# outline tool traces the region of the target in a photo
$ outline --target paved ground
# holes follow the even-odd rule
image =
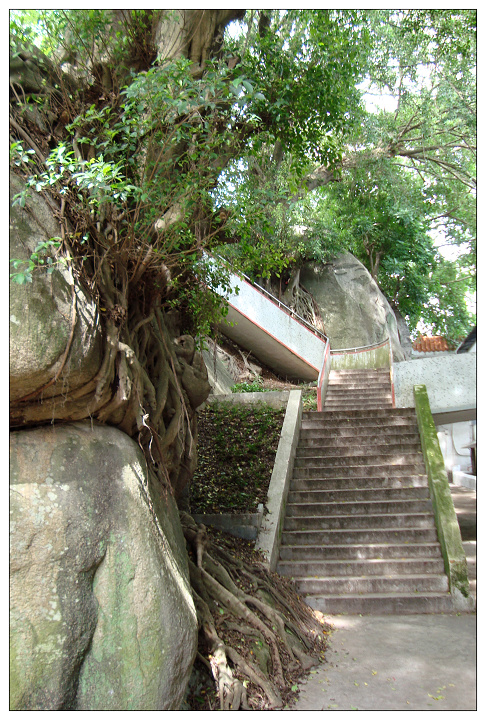
[[[334,616],[326,618],[333,626],[326,662],[311,674],[303,685],[298,701],[292,710],[396,710],[477,710],[477,695],[476,614],[446,615],[368,616]],[[476,545],[476,493],[454,488],[453,497],[464,543]],[[484,696],[480,688],[480,699]]]
[[[404,616],[336,616],[328,618],[334,627],[327,655],[327,662],[316,670],[303,685],[298,701],[293,710],[476,710],[476,615],[408,615]]]

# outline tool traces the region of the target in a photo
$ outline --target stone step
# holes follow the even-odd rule
[[[382,464],[396,465],[409,464],[413,463],[418,464],[423,461],[422,453],[413,448],[405,449],[386,448],[384,453],[373,452],[373,448],[356,448],[352,450],[347,448],[321,449],[314,447],[309,451],[296,453],[294,467],[334,467]]]
[[[340,401],[345,401],[348,399],[369,399],[380,399],[391,400],[392,398],[391,388],[369,387],[366,388],[352,387],[347,388],[343,386],[328,388],[325,399],[325,404],[327,404],[329,400]]]
[[[362,369],[331,369],[329,376],[332,378],[361,377],[365,378],[370,377],[378,377],[383,376],[390,377],[390,368],[364,368]]]
[[[287,515],[284,524],[284,531],[295,530],[299,531],[340,530],[364,530],[387,529],[392,532],[398,528],[435,528],[434,516],[429,512],[419,512],[392,514],[363,514],[319,516],[294,517]]]
[[[433,593],[448,592],[448,579],[444,571],[436,574],[424,574],[387,576],[382,575],[362,577],[358,576],[332,577],[313,577],[293,576],[294,583],[299,594],[306,594],[330,596],[334,595],[351,594],[355,595],[363,593],[407,593],[424,592]]]
[[[325,404],[327,404],[329,400],[333,400],[335,402],[350,400],[384,400],[391,401],[392,397],[391,388],[369,387],[364,388],[356,387],[351,387],[338,386],[328,388],[325,399]]]
[[[411,557],[420,558],[439,558],[442,562],[441,545],[437,542],[419,543],[388,544],[390,543],[328,545],[324,547],[320,545],[282,545],[280,551],[280,561],[295,561],[330,560],[338,560],[343,561],[373,558],[390,559]]]
[[[398,433],[393,429],[388,433],[362,433],[361,431],[357,434],[356,429],[348,428],[342,428],[339,432],[339,434],[329,433],[308,437],[300,437],[297,449],[297,455],[302,450],[306,450],[313,447],[319,447],[324,449],[341,447],[354,448],[363,445],[370,447],[402,447],[415,446],[420,449],[420,438],[418,430]]]
[[[413,594],[399,593],[385,593],[361,595],[349,593],[343,596],[336,596],[310,595],[305,598],[306,603],[314,609],[326,614],[362,614],[385,615],[394,614],[398,615],[413,614],[436,614],[453,612],[453,606],[451,597],[449,593],[414,592]]]
[[[313,559],[280,561],[277,565],[277,572],[295,579],[312,578],[313,580],[324,578],[329,580],[333,578],[352,577],[357,578],[379,576],[393,577],[410,575],[421,576],[426,574],[439,575],[444,574],[444,563],[442,558],[421,558],[404,558],[394,559],[384,558],[356,559],[334,559],[317,560]]]
[[[371,457],[376,454],[382,457],[393,457],[397,455],[406,456],[421,454],[421,445],[417,440],[399,443],[392,442],[384,444],[381,437],[381,443],[367,443],[353,444],[350,438],[347,442],[322,444],[315,443],[312,445],[301,446],[300,443],[296,449],[296,458],[303,459],[317,457],[329,457],[344,456],[349,457],[366,456]]]
[[[340,373],[331,370],[329,374],[328,381],[331,384],[348,383],[346,382],[366,384],[372,382],[382,382],[390,384],[391,382],[390,372],[388,370],[384,372],[362,373]]]
[[[401,545],[408,544],[437,543],[437,533],[435,527],[382,527],[368,528],[324,529],[320,530],[302,529],[292,530],[285,528],[282,537],[282,545],[298,546],[351,545],[376,544]]]
[[[390,488],[374,488],[376,487],[362,488],[334,489],[324,490],[303,490],[299,491],[291,489],[288,494],[287,501],[288,505],[299,503],[307,503],[311,504],[330,503],[365,502],[376,501],[407,500],[429,500],[429,490],[427,486],[420,487]]]
[[[377,488],[397,488],[428,487],[428,477],[423,473],[418,473],[414,474],[398,474],[395,476],[380,476],[366,475],[341,477],[339,476],[326,478],[320,477],[307,477],[297,478],[294,476],[291,480],[290,488],[292,491],[323,490],[333,490],[337,489],[342,490],[358,488],[360,489]]]
[[[287,518],[302,518],[303,521],[310,517],[321,517],[367,515],[395,515],[432,512],[432,500],[428,499],[405,499],[353,501],[310,503],[287,503]]]
[[[325,435],[331,431],[337,433],[341,430],[351,429],[365,433],[369,428],[369,432],[374,433],[398,432],[399,428],[403,428],[407,432],[413,431],[417,429],[417,424],[416,419],[409,417],[394,416],[388,419],[377,416],[359,417],[346,417],[340,418],[336,417],[336,413],[331,412],[327,413],[328,421],[326,421],[326,413],[323,413],[323,418],[318,420],[306,420],[302,422],[301,431],[301,436],[305,437],[310,431],[317,432]]]
[[[418,441],[418,430],[413,427],[405,426],[385,428],[378,428],[374,426],[366,427],[351,427],[347,426],[324,429],[314,429],[302,430],[299,438],[298,447],[326,446],[339,445],[348,446],[352,444],[363,444],[376,442],[387,443],[389,438],[390,443],[396,443],[401,434],[404,442],[408,442],[412,440]]]
[[[353,381],[331,382],[328,383],[326,391],[326,399],[329,394],[341,395],[344,396],[349,393],[362,393],[367,394],[371,393],[382,394],[384,393],[391,394],[392,388],[390,381],[374,380],[371,380],[362,382]]]
[[[348,410],[348,411],[361,409],[370,410],[379,410],[393,407],[391,401],[379,400],[372,401],[374,400],[365,401],[356,399],[348,401],[342,400],[334,402],[332,401],[326,401],[323,411],[331,413],[337,410]]]
[[[347,420],[353,418],[357,419],[378,418],[386,418],[387,421],[396,417],[403,418],[408,418],[412,417],[416,420],[415,408],[385,408],[385,409],[373,411],[361,410],[357,410],[349,412],[345,411],[335,411],[333,415],[335,419],[343,418]],[[329,413],[322,411],[304,411],[302,417],[302,421],[305,422],[311,421],[316,424],[320,423],[327,425],[331,420]]]
[[[477,551],[476,541],[463,541],[463,545],[466,557],[468,568],[468,574],[470,577],[477,578],[476,566],[477,560],[476,549]]]
[[[322,467],[314,466],[298,467],[294,467],[293,476],[296,479],[309,478],[315,478],[352,477],[366,477],[367,475],[375,477],[399,477],[403,475],[409,475],[424,474],[424,468],[423,463],[406,463],[394,465],[386,464],[373,465],[357,464],[344,466]]]

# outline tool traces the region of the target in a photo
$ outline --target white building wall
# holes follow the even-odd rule
[[[451,423],[437,426],[437,433],[447,470],[451,471],[456,469],[466,473],[471,473],[472,469],[471,452],[468,446],[476,440],[475,431],[476,426],[474,421],[466,421],[468,422]]]

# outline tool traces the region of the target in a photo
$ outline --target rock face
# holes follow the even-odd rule
[[[182,699],[197,648],[197,623],[189,584],[186,551],[177,509],[170,495],[164,498],[160,490],[149,499],[145,460],[137,444],[119,430],[86,422],[20,431],[11,434],[11,572],[10,583],[11,627],[11,710],[177,710]]]
[[[380,342],[390,335],[395,362],[404,360],[405,356],[401,345],[395,316],[388,302],[367,270],[351,253],[345,253],[338,256],[332,263],[321,266],[308,263],[301,269],[300,280],[303,287],[312,294],[319,308],[324,324],[326,334],[329,338],[332,350],[365,346]]]
[[[96,376],[102,360],[102,335],[95,304],[74,281],[71,272],[63,265],[58,265],[50,275],[43,271],[33,273],[32,282],[21,285],[10,282],[10,400],[12,405],[34,394],[43,398],[43,406],[25,409],[28,423],[50,419],[72,418],[72,403],[66,403],[66,394],[84,386]],[[40,195],[33,193],[28,209],[13,207],[10,214],[10,258],[27,260],[40,242],[44,242],[59,235],[60,229],[50,208]],[[12,196],[23,188],[21,180],[12,174],[9,181]],[[20,407],[14,414],[21,425],[22,411]]]

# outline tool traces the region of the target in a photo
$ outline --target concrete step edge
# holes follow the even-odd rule
[[[418,542],[398,543],[391,545],[387,543],[366,543],[334,544],[326,544],[325,548],[320,545],[302,545],[282,544],[280,547],[290,551],[304,551],[321,553],[346,551],[346,552],[366,550],[370,552],[375,551],[378,555],[384,551],[392,548],[397,552],[404,552],[408,549],[418,552],[424,552],[428,550],[436,550],[441,554],[441,547],[439,541],[433,542]]]

